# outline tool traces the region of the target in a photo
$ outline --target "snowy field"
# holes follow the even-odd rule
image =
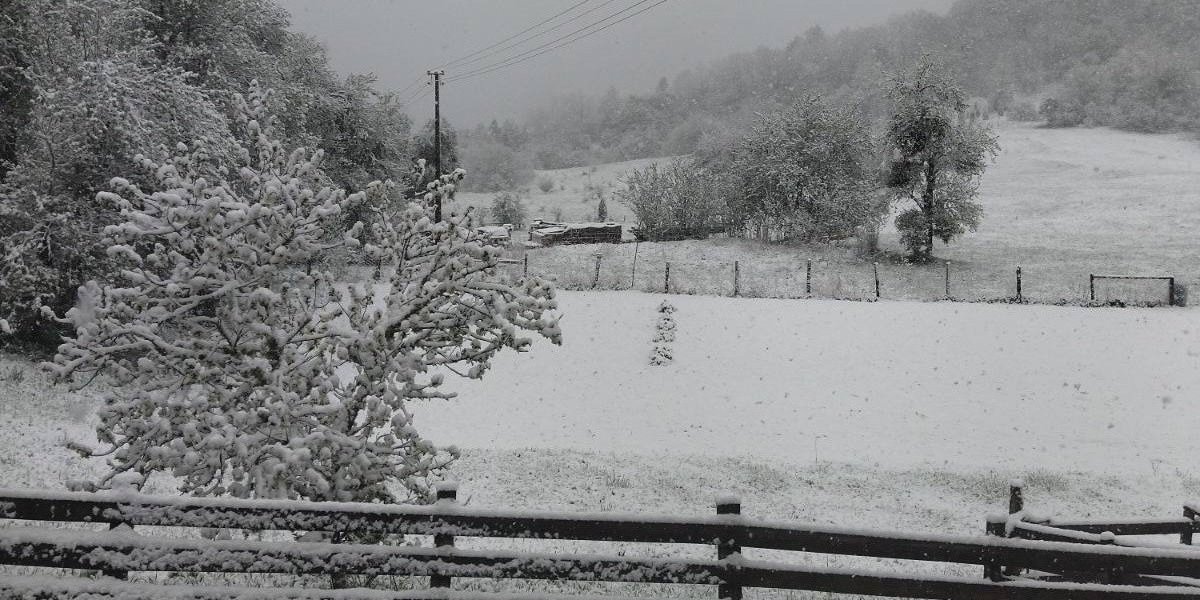
[[[932,468],[1079,471],[1116,475],[1191,469],[1200,415],[1193,390],[1200,386],[1200,336],[1193,311],[1173,309],[1088,309],[1059,307],[901,302],[868,303],[671,296],[678,328],[673,365],[653,367],[647,364],[656,305],[667,296],[627,292],[563,293],[562,300],[564,346],[538,343],[529,355],[507,355],[482,382],[456,382],[463,399],[418,408],[417,426],[439,443],[490,449],[557,448],[593,451],[740,457],[789,463],[831,461],[896,468]]]
[[[1114,309],[937,303],[740,299],[619,292],[564,292],[559,296],[565,334],[563,347],[538,342],[529,354],[503,356],[482,382],[450,381],[463,398],[419,406],[416,426],[439,443],[460,445],[466,451],[449,475],[460,482],[460,500],[472,507],[706,515],[718,494],[738,493],[748,516],[900,530],[970,534],[981,533],[984,514],[1004,508],[1009,477],[1026,478],[1031,506],[1044,513],[1083,517],[1178,515],[1180,503],[1200,496],[1200,478],[1191,467],[1198,411],[1190,391],[1200,382],[1200,332],[1194,330],[1194,309]],[[52,384],[26,360],[0,357],[0,476],[6,486],[59,488],[100,468],[75,457],[62,445],[66,439],[90,439],[95,394],[75,394]],[[657,305],[666,298],[677,308],[673,363],[652,368],[648,363]],[[540,551],[617,551],[614,547],[562,542],[466,542],[465,547],[494,545]],[[472,582],[471,589],[603,591],[583,584]],[[668,597],[710,597],[711,589],[655,588]],[[838,566],[900,567],[895,561],[837,559]],[[924,565],[920,571],[972,576],[978,569]],[[630,555],[667,556],[668,548],[621,546]],[[822,556],[792,556],[802,563],[835,564]],[[825,594],[756,595],[821,599]],[[153,491],[169,492],[169,482],[159,480]],[[260,585],[266,578],[233,579]],[[708,556],[700,547],[688,555]]]
[[[537,341],[531,353],[502,355],[482,382],[449,380],[462,398],[418,405],[416,427],[436,442],[465,449],[449,476],[461,482],[460,499],[474,507],[708,515],[717,494],[738,493],[748,516],[914,531],[980,534],[984,514],[1004,507],[1008,478],[1025,477],[1034,509],[1070,517],[1175,516],[1182,502],[1200,498],[1200,475],[1193,469],[1199,420],[1200,336],[1195,309],[1108,309],[990,304],[744,299],[628,292],[561,292],[564,346]],[[1007,152],[985,181],[984,201],[990,213],[982,231],[945,250],[969,274],[1020,259],[1030,273],[1076,273],[1107,265],[1135,272],[1179,272],[1200,262],[1189,233],[1200,223],[1193,190],[1200,189],[1200,150],[1179,138],[1090,130],[1054,131],[1011,125],[1002,132]],[[4,486],[62,488],[67,480],[94,476],[102,466],[73,456],[64,442],[93,439],[97,390],[75,393],[53,383],[25,358],[0,355],[0,479]],[[677,308],[673,363],[654,367],[648,363],[657,307],[666,298]],[[570,195],[585,175],[615,177],[618,167],[564,171],[553,197],[585,207]],[[716,258],[692,271],[724,282],[729,274],[718,263],[739,253],[741,241],[709,243]],[[774,262],[795,265],[802,255],[782,253]],[[571,548],[561,542],[545,542],[539,551]],[[159,480],[152,491],[169,492],[170,482]],[[1080,214],[1087,228],[1064,225]]]

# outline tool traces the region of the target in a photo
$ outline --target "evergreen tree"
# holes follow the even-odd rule
[[[602,190],[597,190],[596,194],[598,198],[597,213],[597,221],[602,222],[606,222],[608,219],[608,211],[606,201],[606,196]]]

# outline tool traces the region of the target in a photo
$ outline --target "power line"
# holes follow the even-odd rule
[[[539,55],[544,48],[548,51],[554,49],[549,47],[561,41],[587,30],[652,0],[641,0],[622,9],[539,46],[474,70],[451,77],[448,81],[459,79],[489,71],[494,67],[507,66],[503,63],[510,63],[523,62],[522,58],[532,54],[534,56]],[[639,13],[635,13],[625,18],[634,16]],[[583,39],[584,35],[576,39]],[[604,27],[615,24],[615,22]],[[599,32],[601,29],[591,33]]]
[[[429,89],[425,87],[417,87],[404,98],[405,99],[400,100],[400,105],[403,107],[408,105],[420,98],[429,93]]]
[[[429,96],[432,92],[432,88],[423,88],[420,93],[416,95],[409,100],[401,104],[399,108],[406,108],[410,105]]]
[[[609,5],[617,0],[607,0],[601,4],[575,15],[551,28],[547,29],[504,46],[486,54],[462,62],[455,66],[462,67],[479,62],[495,56],[530,41],[544,36]]]
[[[456,65],[466,59],[483,53],[526,33],[563,15],[586,3],[591,0],[581,0],[581,1],[562,11],[511,36],[484,48],[463,56],[444,64],[437,68],[442,69]]]
[[[515,65],[586,38],[656,7],[669,0],[659,0],[654,4],[594,30],[572,39],[566,39],[580,32],[586,30],[629,10],[653,0],[642,0],[611,15],[538,47],[490,65],[449,78],[445,81],[452,82],[464,80]],[[563,40],[567,40],[561,43],[555,44]]]
[[[425,78],[421,76],[418,76],[407,85],[394,93],[395,96],[398,97],[418,84],[422,82]]]

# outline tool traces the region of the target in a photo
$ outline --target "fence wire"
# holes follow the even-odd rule
[[[919,265],[895,262],[843,261],[822,259],[789,261],[727,260],[727,255],[686,257],[632,244],[589,245],[585,251],[556,249],[512,250],[503,269],[516,276],[527,274],[552,280],[562,289],[638,290],[645,292],[775,298],[815,298],[861,300],[887,299],[933,301],[946,299],[976,302],[1082,303],[1145,305],[1169,305],[1170,301],[1167,280],[1096,279],[1089,285],[1091,274],[1084,272],[1068,279],[1036,268],[999,267],[941,262]],[[1177,298],[1186,298],[1184,282],[1176,280]],[[1096,297],[1091,301],[1092,286]]]

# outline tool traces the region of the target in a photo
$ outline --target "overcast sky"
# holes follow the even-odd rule
[[[553,50],[508,67],[447,84],[443,89],[443,117],[463,128],[495,118],[518,117],[555,94],[570,92],[598,93],[614,85],[620,92],[640,92],[652,89],[662,75],[672,79],[678,72],[735,52],[752,50],[761,46],[780,47],[815,24],[832,33],[848,27],[875,24],[913,8],[944,12],[954,0],[668,0],[656,6],[657,0],[465,0],[278,0],[292,15],[293,29],[316,36],[328,49],[332,64],[340,73],[365,72],[376,73],[383,89],[400,90],[420,80],[401,95],[403,99],[425,86],[426,70],[482,50],[579,3],[578,7],[547,24],[477,57],[483,59],[447,68],[447,78],[494,65],[619,12],[607,24],[648,7],[653,8],[570,45]],[[573,17],[579,18],[543,36],[497,54],[498,50]],[[432,115],[432,95],[413,100],[409,110],[416,116]]]

